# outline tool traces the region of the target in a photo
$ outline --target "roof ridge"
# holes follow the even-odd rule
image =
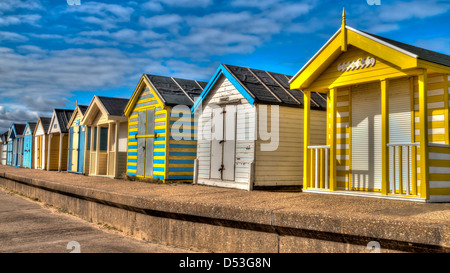
[[[188,98],[190,101],[194,103],[194,101],[188,94],[175,79],[176,78],[170,77],[181,90]]]

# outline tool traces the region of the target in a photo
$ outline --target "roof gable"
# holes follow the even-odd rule
[[[128,99],[109,97],[99,96],[95,95],[88,107],[81,121],[81,125],[91,125],[96,119],[99,113],[106,119],[109,120],[125,121],[128,119],[122,115],[124,109],[128,102]]]
[[[291,88],[296,89],[301,89],[308,88],[311,83],[337,58],[344,52],[346,52],[347,45],[352,45],[361,49],[375,56],[381,56],[388,62],[396,66],[401,70],[420,68],[428,68],[427,63],[433,63],[446,66],[450,72],[450,56],[432,51],[409,45],[385,38],[357,30],[348,26],[343,25],[311,59],[306,63],[290,81]],[[426,63],[419,63],[419,59],[424,60]]]
[[[141,98],[141,94],[144,92],[150,91],[158,103],[161,107],[165,106],[186,105],[190,107],[194,104],[195,99],[201,94],[207,84],[206,82],[194,80],[177,78],[171,77],[147,74],[144,74],[141,78],[134,92],[125,109],[124,114],[129,117],[134,108],[137,107],[138,101],[142,102],[143,106],[156,102],[152,98],[152,102],[147,102],[145,98]]]
[[[50,134],[51,133],[66,133],[68,132],[67,127],[67,125],[74,110],[66,109],[54,109],[50,124],[50,125],[47,132]]]
[[[32,135],[35,129],[37,123],[35,122],[28,122],[26,125],[26,126],[24,130],[24,135]]]
[[[81,120],[85,113],[88,107],[89,106],[83,105],[77,105],[70,118],[68,123],[67,124],[67,129],[68,129],[75,124],[73,123],[76,122],[77,118],[78,117],[82,118],[80,120],[81,123]]]

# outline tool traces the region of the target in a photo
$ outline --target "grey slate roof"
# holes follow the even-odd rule
[[[67,125],[74,111],[75,110],[63,109],[55,109],[56,117],[57,117],[60,128],[61,133],[66,133],[68,132],[67,127]]]
[[[15,126],[16,131],[17,135],[23,135],[24,130],[26,126],[26,124],[14,124]]]
[[[447,66],[450,66],[450,55],[448,55],[429,50],[415,46],[403,43],[383,37],[366,32],[362,31],[361,31],[368,35],[373,36],[373,37],[395,46],[418,56],[418,58],[427,61]]]
[[[257,103],[275,104],[289,106],[303,107],[304,102],[303,91],[290,89],[289,80],[293,77],[287,75],[266,71],[244,67],[222,64],[233,76],[237,78],[248,91],[254,96]],[[315,92],[311,92],[311,109],[322,110],[326,110],[326,98]]]
[[[30,128],[31,133],[34,132],[35,128],[37,124],[36,122],[28,122],[28,124]]]
[[[191,107],[197,96],[198,98],[206,86],[207,82],[184,79],[162,76],[147,74],[145,74],[146,78],[153,86],[155,90],[162,98],[167,106],[180,105],[186,105]]]
[[[110,115],[118,116],[122,116],[123,112],[125,108],[128,103],[129,99],[120,98],[97,96]]]
[[[41,123],[43,127],[44,131],[44,132],[48,132],[49,126],[50,126],[51,118],[45,117],[40,117]]]
[[[87,105],[78,105],[79,108],[82,114],[83,115],[84,115],[88,107]]]

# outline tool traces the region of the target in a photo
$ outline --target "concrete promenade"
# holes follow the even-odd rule
[[[18,168],[0,165],[0,187],[12,190],[70,212],[87,221],[106,223],[134,237],[156,242],[200,251],[217,252],[368,252],[367,243],[379,245],[381,252],[450,252],[450,203],[424,203],[349,196],[327,195],[301,192],[249,191],[185,184],[155,184],[80,175]]]

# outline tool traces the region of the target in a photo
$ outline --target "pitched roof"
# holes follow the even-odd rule
[[[17,135],[22,135],[26,126],[26,124],[14,124],[15,126],[15,128]]]
[[[150,83],[155,92],[159,95],[165,104],[170,106],[177,105],[183,105],[192,106],[196,98],[200,95],[207,84],[207,82],[192,80],[161,76],[148,74],[144,74],[144,75]]]
[[[56,116],[57,120],[58,118],[58,122],[60,129],[61,133],[66,133],[68,132],[67,128],[66,128],[69,121],[74,110],[64,109],[54,109]]]
[[[404,50],[413,54],[417,55],[418,58],[427,61],[447,66],[450,66],[450,55],[440,53],[419,47],[407,44],[390,39],[376,35],[364,31],[360,31],[375,38]]]
[[[48,132],[49,127],[51,122],[51,118],[45,117],[41,117],[39,118],[41,121],[41,123],[43,127],[44,132]]]
[[[299,90],[290,90],[289,80],[293,77],[292,76],[266,71],[251,68],[228,65],[224,65],[245,87],[249,91],[254,95],[256,102],[261,103],[285,105],[298,106],[303,106],[303,92]],[[317,93],[313,92],[311,95],[311,108],[316,109],[326,109],[326,101]]]
[[[30,127],[30,131],[33,132],[34,132],[35,128],[37,124],[37,122],[28,122],[28,126]]]
[[[87,105],[78,105],[79,108],[82,114],[83,115],[84,115],[88,107]]]
[[[103,105],[110,115],[118,116],[122,116],[124,110],[129,101],[128,99],[120,98],[97,96]]]

